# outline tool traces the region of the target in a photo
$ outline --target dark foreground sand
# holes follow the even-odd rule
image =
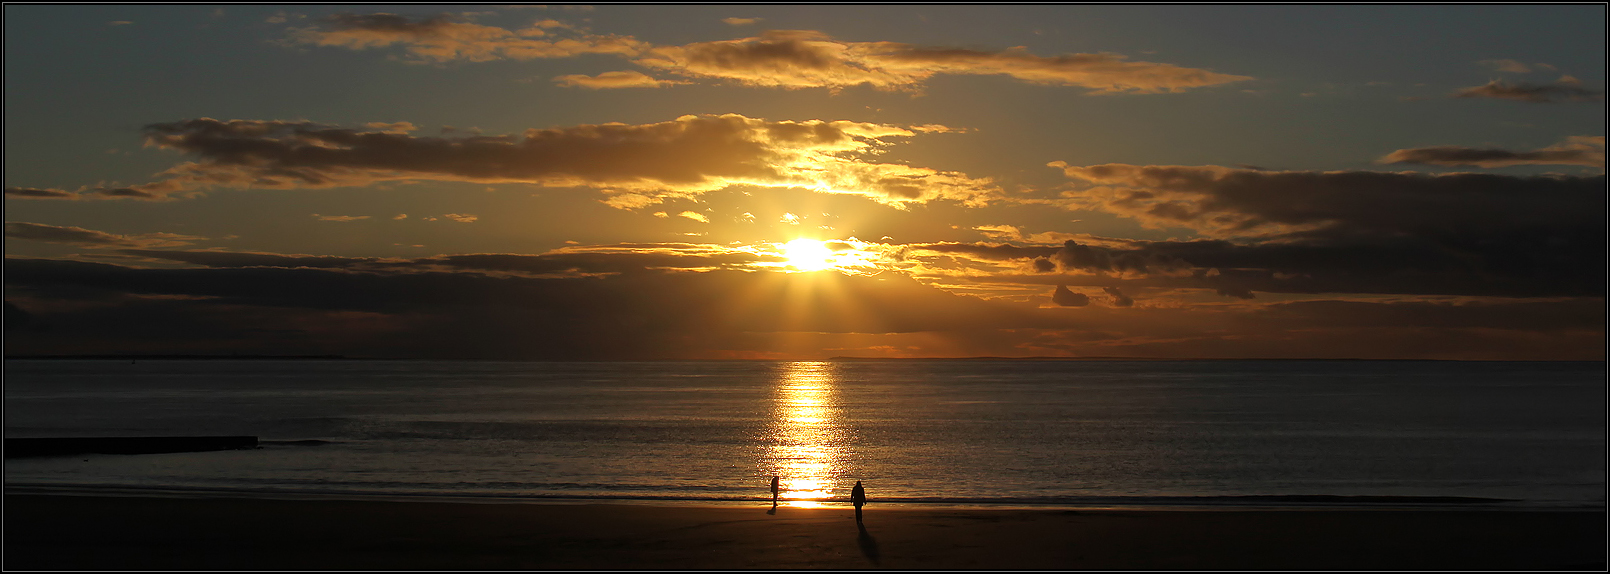
[[[849,508],[808,509],[715,507],[588,504],[505,504],[365,501],[155,498],[6,494],[4,501],[4,569],[65,569],[110,570],[210,569],[704,569],[759,568],[1035,569],[1362,569],[1605,570],[1606,513],[1574,511],[1394,510],[1003,510],[867,508],[865,530],[858,529]]]

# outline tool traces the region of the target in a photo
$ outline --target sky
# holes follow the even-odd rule
[[[496,360],[823,359],[835,357],[1045,357],[1603,360],[1605,351],[1605,5],[1256,6],[456,5],[4,5],[5,354],[337,354],[351,357]]]

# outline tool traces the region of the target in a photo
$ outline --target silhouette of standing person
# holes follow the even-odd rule
[[[851,493],[851,501],[855,508],[856,520],[859,525],[862,521],[862,507],[867,501],[865,490],[861,481],[857,481]]]
[[[770,490],[773,496],[773,507],[777,506],[780,493],[780,482],[778,476],[774,475],[771,480]]]

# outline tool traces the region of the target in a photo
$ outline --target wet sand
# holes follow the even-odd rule
[[[812,509],[756,507],[655,506],[620,504],[532,504],[29,495],[5,495],[4,569],[162,570],[401,569],[482,570],[513,569],[1008,569],[1605,570],[1606,513],[1598,511],[1340,509],[1216,510],[1142,509],[1106,510],[882,508],[868,505],[864,529],[857,528],[851,508]]]

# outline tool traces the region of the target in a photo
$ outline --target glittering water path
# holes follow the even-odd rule
[[[1268,362],[832,362],[508,363],[343,361],[6,361],[6,436],[254,435],[267,442],[257,451],[7,460],[6,484],[267,492],[714,501],[769,500],[770,476],[779,475],[786,505],[842,504],[855,480],[865,481],[874,500],[885,502],[1105,504],[1131,502],[1373,503],[1458,501],[1444,497],[1500,498],[1544,505],[1604,505],[1606,416],[1603,363]]]

